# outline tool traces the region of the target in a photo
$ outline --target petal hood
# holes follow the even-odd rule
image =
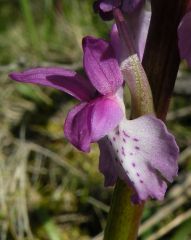
[[[107,42],[101,39],[97,39],[92,37],[86,37],[83,39],[84,61],[83,59],[84,64],[84,68],[90,80],[95,88],[103,95],[113,94],[122,86],[123,82],[123,78],[116,58],[113,50],[110,44]]]

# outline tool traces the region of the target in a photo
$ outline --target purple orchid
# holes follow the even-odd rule
[[[111,20],[113,17],[113,8],[118,7],[120,7],[121,8],[123,12],[130,13],[131,13],[137,9],[141,3],[142,3],[146,0],[98,0],[94,2],[94,8],[95,12],[99,13],[102,18],[102,19],[107,20]]]
[[[64,131],[66,138],[77,148],[85,152],[90,152],[90,143],[98,141],[118,125],[124,114],[119,94],[120,89],[123,83],[123,79],[111,45],[105,41],[91,37],[85,37],[83,41],[84,58],[83,61],[85,70],[88,77],[88,79],[73,71],[60,68],[36,68],[27,70],[21,73],[11,73],[10,77],[17,81],[28,83],[38,84],[55,88],[65,92],[71,95],[81,101],[81,103],[73,108],[68,114],[65,122]]]
[[[136,193],[132,197],[134,202],[139,202],[148,198],[149,196],[158,199],[163,199],[167,185],[157,173],[160,172],[168,181],[173,182],[173,177],[177,175],[178,168],[176,160],[178,156],[178,148],[174,139],[167,132],[165,125],[160,121],[154,117],[147,115],[131,121],[124,119],[119,123],[117,130],[109,135],[109,140],[112,145],[112,149],[107,142],[107,147],[111,150],[102,149],[107,155],[110,151],[110,157],[115,164],[112,170],[111,166],[107,169],[104,164],[100,164],[100,168],[102,171],[108,178],[105,184],[110,185],[116,180],[116,175],[117,175],[128,183],[129,179],[136,190]],[[144,88],[149,89],[147,77],[141,64],[139,58],[142,60],[148,28],[150,20],[150,16],[145,18],[145,11],[138,21],[133,21],[130,18],[130,23],[134,22],[134,26],[137,25],[137,32],[129,31],[129,20],[127,23],[119,9],[115,8],[113,11],[118,27],[114,25],[111,32],[111,41],[116,53],[124,79],[128,84],[130,89],[132,100],[132,104],[135,108],[136,95],[137,89],[136,85],[138,81],[144,87],[139,91],[139,95],[141,95]],[[154,132],[150,136],[150,141],[160,147],[155,150],[155,157],[151,160],[147,154],[152,152],[152,145],[145,141],[147,139],[146,134],[148,132]],[[135,130],[130,131],[132,122],[141,127],[136,136]],[[163,153],[167,157],[165,162],[161,161]],[[142,136],[144,140],[141,148],[141,141],[140,136]],[[166,142],[168,146],[165,150],[165,142]],[[144,98],[144,92],[143,95],[137,98]],[[141,19],[147,19],[147,21],[141,21]],[[154,137],[160,136],[160,140]],[[114,157],[117,152],[118,158]],[[115,149],[115,154],[111,152]],[[151,146],[150,150],[146,150]],[[140,149],[144,149],[143,153]],[[108,173],[108,169],[110,170],[110,174]],[[152,182],[148,180],[152,178]],[[115,169],[119,171],[116,173]],[[141,39],[142,35],[144,40]],[[104,156],[102,161],[104,162]],[[136,53],[140,56],[138,57]],[[116,163],[118,167],[115,166]]]
[[[166,182],[164,178],[171,182],[177,174],[177,166],[178,148],[174,138],[167,130],[163,122],[151,115],[146,115],[134,120],[127,120],[125,114],[125,108],[123,100],[123,78],[111,44],[101,39],[96,39],[92,37],[87,37],[83,40],[84,62],[84,68],[88,78],[86,78],[73,71],[60,68],[35,68],[19,73],[11,73],[10,77],[15,80],[21,82],[38,84],[55,88],[65,92],[76,98],[82,102],[73,108],[68,114],[65,122],[64,129],[65,135],[72,144],[79,149],[85,152],[90,151],[90,144],[93,142],[98,142],[100,149],[100,171],[105,175],[105,185],[110,186],[114,185],[118,177],[122,179],[136,191],[132,199],[137,202],[143,201],[149,198],[163,199],[167,186]]]
[[[130,38],[132,39],[132,43],[136,52],[137,53],[139,58],[142,60],[144,52],[149,27],[151,18],[151,11],[145,9],[145,6],[144,1],[134,1],[134,7],[131,12],[127,14],[128,30],[129,39]],[[114,24],[112,28],[111,33],[112,46],[114,47],[116,55],[120,63],[130,55],[127,48],[125,50],[123,44],[121,44],[118,31],[116,24]],[[115,7],[112,11],[112,17],[114,12],[113,10],[117,8]],[[131,2],[132,1],[127,1],[126,4]]]
[[[113,19],[113,8],[119,8],[125,13],[127,13],[128,24],[129,28],[129,33],[134,42],[135,48],[140,59],[142,60],[149,27],[150,23],[151,16],[151,12],[146,10],[144,6],[145,0],[97,0],[94,4],[95,11],[99,13],[101,17],[105,20],[109,20]],[[188,1],[187,12],[182,19],[179,25],[178,32],[178,36],[179,40],[178,42],[180,54],[181,59],[185,59],[188,63],[191,68],[191,31],[190,27],[191,17],[191,1]],[[126,52],[121,45],[119,40],[118,31],[116,25],[114,24],[111,34],[114,42],[113,46],[116,50],[117,55],[118,59],[121,57],[120,61],[124,60],[127,56],[126,57]]]

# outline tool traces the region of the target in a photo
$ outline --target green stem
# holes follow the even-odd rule
[[[144,206],[144,204],[138,205],[133,205],[131,202],[130,197],[132,193],[131,194],[131,189],[127,187],[127,186],[123,181],[119,180],[118,179],[114,192],[112,202],[112,207],[108,217],[107,228],[106,226],[104,240],[134,240],[137,238],[137,234],[140,221]]]

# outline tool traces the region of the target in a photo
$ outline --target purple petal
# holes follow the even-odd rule
[[[122,84],[123,83],[123,79],[120,71],[118,63],[115,57],[114,51],[109,43],[101,39],[97,39],[92,37],[87,37],[83,39],[84,61],[84,67],[89,78],[93,85],[101,94],[105,95],[110,94],[114,94],[117,90]]]
[[[118,1],[112,0],[101,0],[103,1],[98,1],[100,2],[99,5],[100,9],[104,12],[108,12],[112,11],[114,7],[120,7],[121,3],[121,1],[119,0]],[[146,1],[144,0],[123,0],[122,6],[122,10],[127,13],[132,12],[138,7],[140,3]]]
[[[146,10],[142,4],[140,4],[140,6],[135,11],[128,15],[127,22],[129,29],[128,34],[130,34],[130,39],[132,39],[135,47],[136,52],[141,60],[142,60],[144,52],[149,27],[150,23],[151,16],[151,12]],[[111,42],[114,49],[119,62],[121,62],[127,58],[129,57],[129,52],[124,44],[123,40],[119,38],[117,27],[114,25],[112,28],[110,36],[111,36]]]
[[[135,10],[139,5],[140,4],[146,0],[124,0],[123,2],[122,9],[123,11],[129,13],[135,11]]]
[[[70,111],[67,117],[64,128],[65,135],[74,146],[81,150],[85,152],[90,152],[90,143],[98,141],[102,138],[113,129],[114,129],[123,117],[123,112],[119,104],[115,98],[101,97],[91,101],[87,104],[81,104]]]
[[[91,133],[91,128],[90,124],[91,116],[91,108],[89,108],[89,105],[85,103],[81,103],[81,104],[76,106],[68,113],[64,126],[64,132],[65,136],[74,146],[80,150],[85,152],[89,152],[90,151]]]
[[[180,53],[180,55],[182,59],[186,59],[188,63],[190,66],[191,68],[191,11],[184,16],[179,26],[178,31],[179,42],[178,42]]]
[[[88,101],[94,97],[95,97],[95,93],[96,91],[90,82],[86,79],[77,73],[73,71],[64,69],[62,68],[55,67],[51,67],[49,68],[36,68],[27,70],[23,72],[19,73],[14,72],[10,74],[10,77],[15,80],[20,82],[37,84],[54,88],[65,92],[80,100],[84,101]]]
[[[114,25],[112,26],[110,34],[111,44],[114,50],[116,57],[117,58],[119,63],[125,58],[127,57],[125,56],[129,56],[129,53],[124,53],[122,44],[124,43],[122,42],[121,42],[118,31],[117,26],[116,24],[112,24]],[[124,58],[123,56],[124,54]]]
[[[113,15],[112,11],[114,2],[114,0],[97,0],[96,2],[95,0],[93,7],[94,7],[94,11],[100,15],[103,20],[111,20],[113,19]]]
[[[108,12],[112,11],[114,4],[114,0],[102,0],[100,4],[99,5],[100,9],[104,12]]]
[[[104,20],[111,20],[113,17],[112,9],[117,7],[122,9],[122,11],[129,14],[136,10],[140,5],[140,4],[145,2],[145,0],[117,0],[119,1],[113,0],[98,0],[94,2],[94,9],[96,13],[98,12],[103,19]]]
[[[146,9],[140,5],[139,9],[138,7],[136,11],[137,12],[132,13],[132,16],[130,16],[130,28],[132,31],[134,35],[135,45],[136,46],[139,58],[142,60],[146,43],[148,32],[150,24],[151,16],[151,11],[144,10]]]
[[[109,136],[109,138],[118,156],[118,160],[121,171],[120,177],[128,183],[131,182],[131,184],[135,189],[137,193],[137,200],[142,201],[146,200],[150,197],[162,200],[166,191],[167,186],[164,177],[170,182],[172,182],[174,177],[177,176],[178,167],[177,163],[178,153],[178,148],[174,138],[167,130],[163,122],[151,115],[146,115],[134,120],[125,120],[121,121],[117,130],[112,132]]]
[[[91,130],[92,142],[96,142],[97,141],[101,138],[103,137],[116,127],[123,117],[124,116],[122,108],[116,100],[117,99],[111,98],[101,97],[103,98],[97,99],[94,103],[93,102],[94,106],[92,113],[91,124]]]
[[[101,171],[105,178],[104,187],[112,186],[115,184],[118,176],[116,169],[116,166],[115,161],[116,155],[113,148],[110,143],[106,136],[98,142],[100,151],[99,167],[100,173]]]

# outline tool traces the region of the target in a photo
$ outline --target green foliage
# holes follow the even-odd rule
[[[172,240],[180,240],[178,239],[185,240],[189,240],[191,236],[191,227],[190,229],[191,224],[191,220],[190,219],[184,223],[173,233]]]

